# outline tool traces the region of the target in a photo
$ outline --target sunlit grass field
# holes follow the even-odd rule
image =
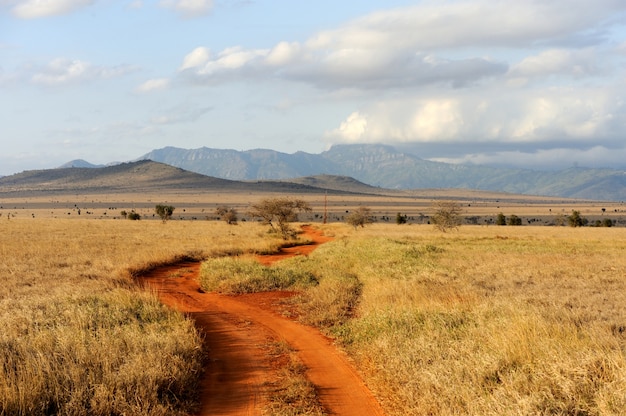
[[[220,222],[190,222],[174,221],[164,224],[159,221],[28,219],[0,218],[0,415],[174,415],[188,413],[196,403],[195,389],[202,363],[201,340],[192,323],[181,315],[162,306],[154,296],[141,290],[134,282],[133,276],[144,270],[185,257],[200,258],[236,253],[272,243],[271,239],[256,237],[261,230],[254,224],[230,227]]]
[[[337,239],[317,249],[309,258],[295,258],[275,265],[270,282],[277,282],[276,276],[290,276],[303,293],[299,300],[302,321],[319,326],[336,337],[352,357],[390,415],[506,415],[539,414],[622,415],[626,406],[626,230],[602,228],[462,226],[458,232],[441,233],[426,225],[372,225],[356,231],[341,225],[327,226],[325,231]],[[204,285],[212,285],[228,265],[221,260],[204,264]],[[233,286],[241,292],[246,273],[233,273]],[[259,282],[251,278],[250,290],[259,290]]]
[[[336,337],[338,344],[347,351],[389,415],[507,415],[544,414],[620,415],[626,407],[626,228],[606,228],[462,226],[459,230],[441,234],[428,225],[391,225],[375,224],[356,230],[344,224],[319,225],[335,240],[320,247],[308,257],[290,259],[269,267],[253,264],[247,253],[268,251],[278,243],[262,225],[250,222],[232,226],[216,221],[160,221],[29,219],[0,217],[0,415],[109,415],[113,414],[152,415],[184,414],[193,410],[196,384],[202,361],[200,337],[190,321],[160,305],[155,296],[136,287],[133,277],[141,271],[185,257],[204,259],[202,285],[225,292],[296,289],[302,294],[295,299],[300,319]]]

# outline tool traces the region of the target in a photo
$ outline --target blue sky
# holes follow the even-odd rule
[[[299,151],[318,153],[337,143],[381,143],[393,145],[428,159],[459,163],[493,164],[545,169],[579,166],[626,168],[626,30],[626,3],[621,0],[537,0],[387,1],[187,0],[0,0],[0,176],[31,169],[53,168],[76,158],[98,164],[132,160],[154,149],[170,146],[186,148],[272,149],[288,153]]]

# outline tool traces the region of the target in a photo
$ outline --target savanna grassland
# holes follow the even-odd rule
[[[318,248],[309,257],[286,260],[267,269],[249,262],[243,265],[224,258],[204,263],[203,284],[206,289],[237,292],[296,287],[303,293],[296,301],[300,311],[299,320],[318,326],[331,335],[349,352],[370,386],[390,415],[510,415],[533,414],[620,415],[626,408],[626,233],[623,228],[604,228],[463,226],[456,232],[441,233],[426,225],[371,225],[357,231],[337,224],[324,227],[335,240]]]
[[[256,238],[256,224],[231,228],[220,222],[146,221],[85,220],[13,218],[2,216],[0,224],[0,415],[162,415],[185,414],[193,409],[197,400],[195,391],[203,360],[200,337],[191,321],[161,305],[154,294],[145,292],[135,284],[133,277],[145,270],[184,258],[202,258],[268,248],[274,241],[270,238]]]
[[[78,218],[74,213],[68,218],[0,217],[0,413],[4,415],[150,415],[183,414],[192,411],[196,398],[194,393],[202,363],[201,340],[191,321],[159,304],[155,295],[139,289],[132,277],[145,270],[184,258],[205,259],[201,283],[206,289],[232,293],[286,289],[299,291],[290,308],[302,322],[322,328],[346,350],[389,415],[506,415],[539,414],[619,415],[626,407],[626,228],[605,228],[464,226],[445,234],[428,225],[372,224],[357,230],[342,223],[319,225],[334,240],[317,248],[310,256],[288,259],[271,266],[259,266],[248,253],[269,252],[279,244],[265,226],[249,221],[230,226],[218,221],[138,221]]]

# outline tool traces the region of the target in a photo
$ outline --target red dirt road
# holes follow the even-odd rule
[[[156,270],[143,278],[144,282],[155,291],[164,304],[189,314],[205,337],[205,347],[209,357],[201,388],[201,409],[197,416],[212,415],[260,415],[270,393],[268,385],[278,377],[268,354],[268,346],[271,342],[280,341],[286,342],[296,351],[299,358],[307,368],[306,376],[315,385],[320,401],[328,413],[334,415],[384,415],[383,411],[345,356],[332,345],[332,341],[320,334],[316,329],[302,325],[279,314],[275,311],[278,298],[288,295],[282,292],[259,293],[239,296],[230,296],[202,292],[198,283],[199,263],[187,263]],[[294,255],[307,254],[318,244],[330,240],[320,232],[309,227],[304,229],[306,236],[314,242],[310,245],[290,248],[275,256],[262,256],[259,260],[266,264]]]

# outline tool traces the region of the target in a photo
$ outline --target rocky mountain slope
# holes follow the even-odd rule
[[[202,174],[227,179],[238,180],[286,179],[316,175],[337,175],[351,177],[372,186],[393,189],[444,188],[461,188],[505,192],[530,195],[542,195],[586,199],[619,201],[626,200],[626,172],[609,169],[572,168],[556,172],[498,168],[482,166],[449,164],[425,160],[411,154],[401,152],[390,146],[380,145],[339,145],[319,154],[311,154],[303,152],[288,154],[270,150],[260,149],[244,151],[213,149],[204,147],[197,149],[184,149],[169,147],[153,151],[139,158],[153,160]]]

